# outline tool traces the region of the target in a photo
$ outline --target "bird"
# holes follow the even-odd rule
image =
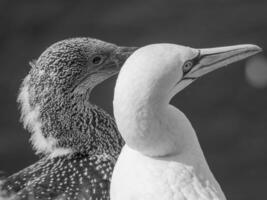
[[[67,39],[54,43],[43,52],[38,59],[30,63],[31,67],[29,73],[25,78],[22,83],[18,97],[21,113],[21,120],[26,128],[31,132],[30,140],[37,155],[40,155],[40,160],[28,167],[4,179],[0,186],[2,198],[9,197],[21,200],[32,199],[52,200],[56,199],[73,200],[78,199],[105,200],[109,199],[109,190],[111,175],[116,160],[124,143],[113,118],[105,111],[90,101],[90,95],[94,87],[113,75],[117,74],[125,60],[135,51],[136,47],[125,47],[87,37]]]
[[[176,44],[161,43],[148,45],[138,49],[127,59],[118,76],[115,87],[113,103],[114,115],[119,131],[126,143],[122,150],[116,163],[112,176],[110,190],[111,200],[222,200],[226,198],[219,184],[210,170],[194,129],[191,123],[184,113],[174,106],[170,104],[170,100],[178,93],[200,77],[210,72],[253,55],[261,51],[261,48],[255,45],[237,45],[212,48],[198,49]]]

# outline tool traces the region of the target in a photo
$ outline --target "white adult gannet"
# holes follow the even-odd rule
[[[115,166],[112,177],[111,186],[111,200],[225,200],[226,198],[218,183],[210,170],[198,141],[196,133],[187,117],[175,107],[169,104],[171,98],[199,77],[217,69],[260,52],[260,47],[253,45],[240,45],[225,47],[202,49],[198,49],[172,44],[152,44],[139,49],[128,58],[121,70],[116,84],[114,98],[114,113],[118,128],[126,143]]]

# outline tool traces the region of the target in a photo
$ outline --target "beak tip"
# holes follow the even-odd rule
[[[252,52],[255,52],[255,54],[263,51],[263,50],[260,46],[252,44],[248,45],[248,50]]]
[[[262,52],[264,50],[262,48],[256,45],[256,51],[258,52]]]

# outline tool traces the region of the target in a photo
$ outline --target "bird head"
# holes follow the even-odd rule
[[[67,131],[77,132],[73,130],[70,124],[71,121],[75,121],[74,115],[85,112],[84,108],[84,104],[88,103],[88,99],[90,92],[94,87],[108,78],[118,73],[123,63],[136,48],[128,47],[122,47],[96,39],[88,38],[74,38],[58,42],[52,45],[44,51],[36,61],[31,63],[32,68],[29,73],[23,81],[18,100],[21,106],[21,118],[25,127],[29,129],[32,133],[31,141],[37,152],[47,152],[51,151],[52,147],[56,145],[58,137],[68,137]],[[64,136],[59,134],[67,134]]]
[[[220,68],[253,55],[261,51],[261,48],[255,45],[239,45],[223,47],[213,48],[197,49],[174,44],[152,44],[138,49],[126,62],[121,72],[128,70],[128,73],[135,74],[134,78],[138,79],[138,83],[148,85],[146,94],[154,94],[154,96],[150,98],[150,100],[157,99],[163,95],[168,98],[161,98],[169,101],[176,94],[201,76]]]
[[[141,48],[134,52],[127,60],[120,71],[115,88],[114,99],[113,103],[114,107],[114,114],[118,128],[127,145],[149,155],[162,155],[166,153],[175,152],[179,142],[181,143],[182,137],[177,137],[177,132],[181,133],[189,130],[193,132],[191,125],[184,114],[178,110],[174,112],[174,107],[169,105],[171,98],[198,78],[210,72],[234,62],[238,61],[257,53],[262,50],[256,45],[240,45],[225,47],[202,49],[197,49],[179,45],[171,44],[153,44]],[[184,134],[188,136],[191,134]]]
[[[52,85],[54,85],[53,89],[67,92],[68,94],[73,93],[82,94],[89,91],[106,79],[118,73],[123,63],[136,48],[126,47],[120,47],[114,44],[108,43],[100,40],[88,38],[73,38],[75,39],[64,40],[56,43],[51,46],[45,51],[40,56],[33,66],[32,72],[36,77],[34,85],[42,85],[46,82],[50,81]]]

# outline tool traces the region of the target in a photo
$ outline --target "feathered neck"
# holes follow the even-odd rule
[[[125,140],[127,145],[136,150],[150,156],[161,156],[177,154],[182,151],[193,148],[200,149],[200,147],[194,130],[191,124],[185,115],[180,110],[169,104],[169,100],[168,91],[164,85],[160,85],[155,81],[142,78],[132,80],[135,74],[128,75],[123,73],[118,79],[115,90],[114,99],[114,113],[119,130]]]
[[[31,137],[31,141],[35,150],[39,154],[51,155],[53,157],[69,154],[76,152],[92,155],[106,154],[117,157],[123,144],[123,140],[118,132],[115,122],[111,116],[99,107],[90,103],[88,99],[90,93],[66,95],[60,93],[54,94],[50,91],[38,91],[39,87],[31,87],[31,78],[29,74],[25,79],[22,85],[18,100],[21,106],[21,118],[25,127],[32,133]]]

